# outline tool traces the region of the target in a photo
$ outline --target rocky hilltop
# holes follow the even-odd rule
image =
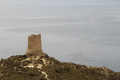
[[[95,67],[83,65],[73,63],[69,62],[68,63],[64,62],[61,62],[52,57],[48,56],[47,54],[43,53],[42,49],[41,40],[41,35],[32,35],[28,37],[28,48],[27,52],[23,55],[11,56],[10,58],[6,59],[1,59],[0,62],[0,80],[120,80],[120,73],[116,72],[113,71],[107,68],[103,67]]]
[[[115,72],[110,70],[110,69],[103,67],[93,67],[77,64],[71,63],[61,62],[57,60],[52,57],[50,57],[46,54],[43,56],[35,56],[27,55],[11,56],[10,58],[6,59],[2,59],[0,62],[0,80],[120,80],[120,73]]]

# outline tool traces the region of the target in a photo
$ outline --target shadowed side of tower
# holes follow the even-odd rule
[[[27,56],[28,54],[37,55],[42,55],[43,54],[42,47],[41,38],[41,34],[37,35],[34,35],[28,36],[28,48],[26,52]]]

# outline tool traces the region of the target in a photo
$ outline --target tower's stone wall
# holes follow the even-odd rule
[[[43,54],[42,49],[41,36],[41,34],[37,35],[34,35],[28,36],[28,51],[27,49],[26,54],[38,55],[42,55]]]

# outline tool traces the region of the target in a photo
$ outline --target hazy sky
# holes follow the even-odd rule
[[[43,51],[59,60],[64,61],[71,61],[76,63],[94,66],[104,66],[108,67],[113,70],[118,71],[120,71],[119,66],[120,68],[119,60],[120,62],[120,57],[119,59],[120,53],[120,36],[119,38],[120,30],[120,0],[0,0],[0,54],[0,58],[6,58],[12,55],[17,55],[24,54],[27,49],[27,36],[33,34],[37,34],[41,33],[42,35],[42,39]]]

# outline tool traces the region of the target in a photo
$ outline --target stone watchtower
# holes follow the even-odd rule
[[[42,55],[43,54],[42,47],[41,38],[41,34],[37,35],[34,35],[28,36],[28,48],[26,52],[26,55],[30,54],[35,55]]]

